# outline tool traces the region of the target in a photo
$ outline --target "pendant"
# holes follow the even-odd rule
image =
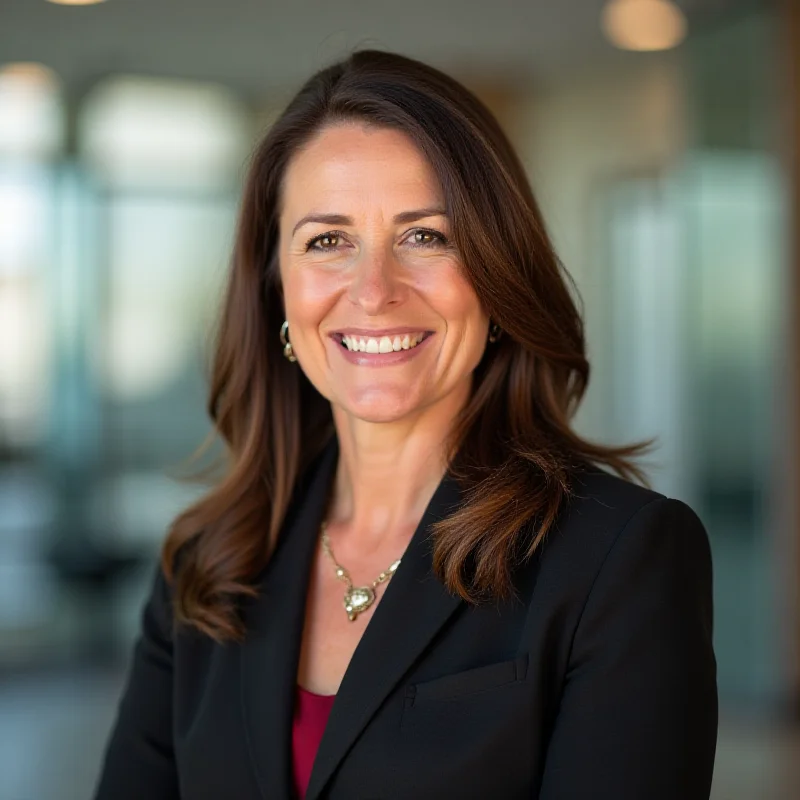
[[[375,599],[375,591],[366,585],[365,587],[355,587],[348,589],[344,596],[344,606],[350,621],[354,621],[357,617],[359,613],[364,611],[372,605]]]

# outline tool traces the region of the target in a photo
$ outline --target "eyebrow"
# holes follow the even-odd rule
[[[292,230],[292,235],[294,235],[300,227],[310,223],[320,223],[332,225],[353,225],[353,219],[347,215],[337,214],[310,213],[299,220]],[[446,211],[438,207],[432,207],[407,211],[399,213],[393,217],[393,224],[404,224],[428,217],[439,216],[446,216]]]

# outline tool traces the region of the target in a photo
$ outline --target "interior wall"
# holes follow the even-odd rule
[[[785,295],[786,347],[783,353],[782,406],[785,410],[785,433],[778,459],[776,494],[780,526],[783,535],[779,543],[783,556],[780,567],[783,578],[784,651],[791,703],[791,714],[800,720],[800,499],[797,494],[800,483],[800,5],[794,0],[784,0],[782,11],[784,19],[783,56],[784,79],[781,86],[786,134],[782,143],[782,152],[790,183],[789,230],[791,234]]]
[[[610,342],[612,335],[612,309],[607,301],[607,278],[602,267],[603,254],[597,252],[595,199],[605,184],[639,175],[656,179],[679,158],[685,147],[686,111],[680,61],[673,53],[647,56],[639,66],[629,65],[571,75],[565,80],[543,87],[537,94],[521,98],[507,124],[519,148],[562,262],[575,279],[585,306],[586,327],[592,371],[588,392],[575,423],[589,436],[609,439],[609,421],[613,416],[613,369]]]

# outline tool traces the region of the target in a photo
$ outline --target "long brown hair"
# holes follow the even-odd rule
[[[214,638],[241,640],[245,633],[236,608],[236,599],[257,594],[253,580],[269,559],[298,481],[334,433],[330,403],[318,393],[298,367],[284,358],[278,335],[284,315],[276,253],[281,183],[290,157],[325,125],[353,120],[400,130],[417,143],[440,179],[462,264],[486,312],[505,332],[497,343],[489,346],[474,374],[472,396],[454,424],[447,444],[451,469],[465,493],[465,506],[435,526],[434,570],[449,590],[471,603],[514,594],[510,570],[515,560],[535,552],[570,492],[575,470],[593,463],[645,484],[647,479],[631,459],[653,445],[651,441],[619,447],[603,446],[578,437],[569,424],[586,390],[589,374],[582,319],[569,290],[578,293],[555,253],[521,163],[495,118],[476,97],[448,76],[424,64],[396,54],[364,49],[314,75],[300,90],[254,152],[244,187],[227,290],[217,331],[208,405],[214,428],[226,446],[227,470],[216,486],[174,520],[162,551],[163,570],[174,584],[175,618]],[[524,549],[519,546],[531,524],[534,531]]]

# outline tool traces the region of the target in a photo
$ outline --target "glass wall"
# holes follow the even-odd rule
[[[787,574],[782,568],[774,486],[783,421],[779,414],[783,346],[788,187],[780,168],[776,82],[779,66],[774,16],[753,10],[692,37],[682,53],[649,62],[637,73],[622,71],[569,83],[534,109],[537,140],[530,158],[545,210],[568,268],[575,274],[586,308],[589,351],[593,366],[592,384],[578,421],[584,433],[599,440],[630,441],[657,436],[658,448],[645,461],[655,489],[688,502],[699,512],[711,535],[715,566],[716,642],[723,711],[781,709],[790,688],[785,643],[788,620],[781,615]]]
[[[86,654],[113,654],[128,645],[138,620],[138,600],[168,523],[198,490],[174,479],[209,429],[204,406],[207,342],[229,257],[240,173],[252,140],[251,112],[220,87],[163,80],[121,78],[102,82],[70,113],[72,152],[43,134],[40,148],[31,150],[29,138],[6,135],[0,151],[0,538],[0,654],[5,662],[62,661]],[[0,115],[14,122],[20,115],[16,96],[24,90],[30,106],[43,85],[24,74],[5,95],[0,81]],[[53,111],[18,121],[35,135],[35,124],[59,128]],[[58,87],[49,82],[52,108],[60,109]]]
[[[788,674],[781,637],[788,631],[780,613],[783,587],[775,495],[780,439],[786,423],[778,416],[782,353],[781,332],[785,328],[783,296],[788,262],[788,190],[779,160],[781,112],[777,97],[780,69],[777,22],[772,15],[751,13],[697,39],[688,52],[688,86],[692,106],[691,147],[681,179],[686,236],[686,265],[691,289],[687,297],[690,345],[687,372],[691,470],[697,506],[710,530],[715,560],[716,643],[718,648],[720,688],[731,703],[746,701],[774,709],[786,698]]]

